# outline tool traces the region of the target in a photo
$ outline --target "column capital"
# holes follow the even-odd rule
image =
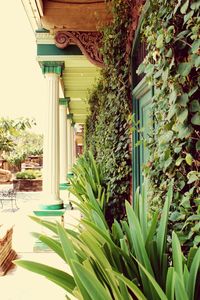
[[[43,74],[54,73],[60,75],[62,75],[62,73],[64,66],[64,62],[62,61],[41,61],[40,64],[42,71]]]
[[[69,107],[67,106],[69,106],[70,98],[71,97],[67,97],[65,98],[59,98],[59,104],[62,105]]]

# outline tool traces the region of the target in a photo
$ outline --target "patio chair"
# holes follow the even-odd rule
[[[20,208],[17,205],[16,197],[17,193],[17,187],[15,186],[13,187],[8,189],[4,189],[0,190],[0,199],[1,207],[3,210],[4,202],[8,202],[10,201],[13,213],[15,211],[14,208],[13,203],[18,210]]]

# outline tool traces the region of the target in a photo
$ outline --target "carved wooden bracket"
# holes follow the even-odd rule
[[[103,58],[99,50],[101,43],[102,38],[102,34],[98,32],[90,32],[68,31],[58,31],[56,34],[55,39],[55,43],[57,47],[63,49],[73,44],[77,45],[85,56],[86,56],[91,63],[99,67],[104,67]]]

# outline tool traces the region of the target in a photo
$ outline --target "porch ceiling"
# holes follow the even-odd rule
[[[88,90],[91,89],[95,82],[95,79],[98,78],[100,69],[93,65],[82,55],[78,56],[75,56],[65,59],[65,67],[62,78],[63,88],[65,97],[70,97],[69,110],[73,114],[73,118],[74,122],[79,123],[85,123],[85,119],[89,112],[89,108],[87,100]]]

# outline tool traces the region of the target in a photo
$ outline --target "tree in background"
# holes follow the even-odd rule
[[[2,156],[13,166],[15,166],[19,171],[21,168],[21,164],[28,156],[33,155],[41,155],[43,152],[43,136],[40,134],[35,134],[37,133],[26,131],[36,124],[34,120],[29,120],[28,118],[12,119],[8,119],[0,118],[0,151],[3,152]]]
[[[15,119],[5,118],[0,118],[0,153],[4,151],[7,152],[13,151],[16,145],[16,139],[22,132],[36,124],[34,120],[30,120],[27,118],[19,118]]]

